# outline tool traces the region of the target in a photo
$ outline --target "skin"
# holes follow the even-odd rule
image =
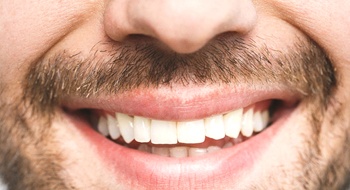
[[[278,67],[274,57],[278,57],[288,65],[292,65],[293,61],[288,61],[279,56],[295,51],[298,56],[312,48],[303,49],[296,45],[313,44],[317,47],[315,60],[324,60],[318,65],[313,60],[308,66],[306,61],[295,61],[296,65],[303,64],[302,71],[308,70],[304,75],[294,68],[291,72],[277,77],[270,85],[283,84],[291,78],[306,78],[305,82],[293,79],[290,83],[291,93],[299,94],[300,105],[294,112],[291,121],[285,123],[283,128],[259,161],[254,170],[239,177],[239,182],[232,183],[230,179],[223,178],[212,185],[218,189],[292,189],[346,189],[350,176],[350,151],[346,148],[350,140],[350,120],[347,116],[350,110],[350,53],[350,21],[349,17],[350,2],[345,0],[336,1],[280,1],[276,0],[214,1],[207,0],[187,1],[133,1],[119,0],[109,1],[81,0],[69,1],[39,0],[35,1],[3,0],[0,4],[0,40],[2,44],[0,48],[0,175],[5,185],[11,189],[147,189],[146,184],[132,184],[123,178],[121,171],[111,171],[102,159],[70,121],[65,119],[63,105],[69,107],[70,99],[88,96],[97,98],[102,94],[113,95],[137,89],[145,89],[152,93],[169,86],[186,91],[187,88],[223,84],[234,87],[238,85],[262,85],[268,89],[268,83],[260,82],[273,77],[271,74],[284,69]],[[171,77],[165,70],[159,74],[163,77],[141,76],[148,82],[142,83],[130,78],[116,88],[109,86],[114,80],[100,79],[105,81],[106,86],[98,86],[96,93],[92,89],[76,90],[87,76],[81,75],[74,86],[71,72],[66,72],[67,86],[61,89],[52,83],[61,81],[45,79],[48,83],[36,86],[39,72],[62,71],[62,67],[45,70],[45,66],[68,64],[68,68],[74,68],[76,60],[84,60],[84,65],[98,66],[98,59],[107,60],[113,53],[120,54],[119,48],[127,45],[132,48],[137,46],[150,45],[153,52],[160,52],[168,56],[175,52],[181,58],[190,60],[185,56],[208,51],[209,45],[238,38],[245,44],[253,44],[251,52],[259,52],[268,59],[273,60],[271,66],[259,67],[248,67],[247,74],[241,73],[237,75],[237,79],[226,73],[219,73],[216,77],[191,78],[189,73],[179,70],[184,75]],[[258,66],[258,62],[244,62],[253,66]],[[58,93],[54,98],[42,94]],[[107,76],[104,65],[98,67]],[[244,76],[260,76],[248,80]],[[113,69],[124,68],[123,62],[118,62],[121,66]],[[142,51],[131,55],[145,55]],[[65,61],[52,61],[62,57]],[[164,84],[161,79],[169,79]],[[269,51],[262,51],[263,47]],[[236,67],[229,68],[235,71]],[[217,76],[228,76],[223,78]]]

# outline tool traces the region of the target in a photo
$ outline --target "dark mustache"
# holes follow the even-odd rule
[[[23,80],[24,88],[24,99],[36,110],[42,113],[49,113],[53,111],[54,107],[59,105],[63,97],[71,96],[88,97],[103,94],[112,95],[140,87],[155,88],[162,86],[170,86],[174,84],[180,84],[184,86],[191,84],[201,85],[218,83],[225,84],[229,83],[236,84],[245,83],[251,85],[259,83],[264,85],[283,84],[300,93],[305,97],[311,97],[319,99],[323,104],[327,104],[327,100],[331,93],[332,87],[336,85],[336,78],[333,66],[323,51],[311,41],[298,41],[286,52],[282,52],[270,50],[265,46],[259,47],[252,41],[248,42],[238,38],[223,38],[215,40],[197,52],[190,54],[180,54],[161,48],[153,43],[137,43],[117,46],[109,42],[96,44],[89,57],[81,57],[80,54],[70,55],[68,50],[63,51],[55,56],[43,59],[33,64]]]

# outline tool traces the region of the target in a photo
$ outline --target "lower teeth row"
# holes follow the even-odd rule
[[[210,146],[206,148],[202,148],[190,147],[183,146],[171,147],[172,148],[166,147],[153,147],[146,144],[143,144],[139,145],[138,150],[149,153],[157,155],[166,157],[179,158],[191,157],[200,156],[218,151],[224,148],[228,148],[234,145],[235,144],[231,142],[227,142],[223,147],[215,146]]]

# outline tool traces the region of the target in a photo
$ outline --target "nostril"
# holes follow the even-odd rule
[[[116,41],[122,41],[127,37],[134,34],[139,34],[149,36],[154,38],[161,42],[177,53],[192,53],[198,50],[216,36],[226,32],[236,32],[244,34],[252,29],[256,20],[256,13],[254,5],[250,0],[237,1],[224,1],[203,0],[181,1],[144,1],[137,0],[133,1],[125,1],[123,4],[118,1],[111,1],[106,8],[104,19],[104,25],[106,33],[110,38]]]

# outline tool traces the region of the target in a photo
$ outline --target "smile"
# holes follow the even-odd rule
[[[217,94],[218,88],[214,88],[203,95],[199,97],[196,90],[187,90],[187,97],[195,97],[184,101],[180,93],[174,98],[163,98],[170,91],[149,91],[141,94],[136,90],[112,97],[102,97],[85,99],[77,98],[67,98],[65,105],[68,117],[96,150],[101,158],[106,164],[115,169],[114,171],[128,179],[139,179],[138,184],[149,184],[162,182],[168,183],[170,179],[192,179],[201,184],[206,184],[205,179],[209,177],[214,179],[223,175],[237,176],[237,180],[244,172],[252,168],[259,159],[274,137],[288,120],[298,104],[298,96],[286,90],[266,90],[253,93],[248,89],[237,93],[237,89],[233,90],[227,90],[227,94]],[[201,166],[211,166],[203,168]]]

